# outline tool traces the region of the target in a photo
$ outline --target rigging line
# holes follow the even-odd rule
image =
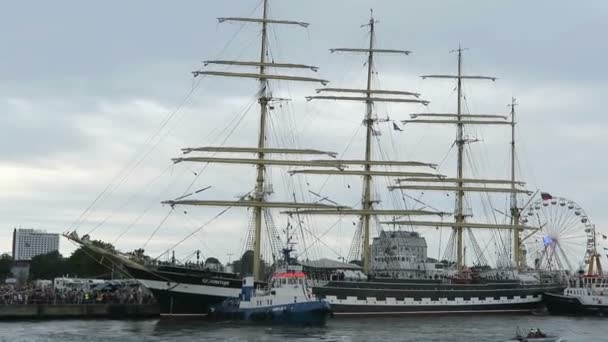
[[[112,243],[112,244],[116,244],[136,223],[152,208],[152,206],[148,206],[145,210],[122,231]],[[154,203],[157,203],[157,200],[155,199]]]
[[[186,262],[192,257],[196,254],[196,250],[176,260],[177,265],[178,264],[182,264],[182,265]]]
[[[427,203],[426,203],[419,199],[417,199],[410,195],[408,195],[404,189],[400,189],[400,193],[401,192],[403,197],[406,197],[410,199],[431,209],[432,210],[436,211],[440,211],[440,210],[433,206]]]
[[[527,157],[528,153],[527,154],[526,142],[522,134],[521,136],[517,130],[516,132],[518,143],[518,154],[517,152],[518,168],[521,174],[523,174],[521,168],[523,163],[519,160],[520,152],[523,158],[522,158],[526,165],[533,165],[529,161]],[[533,168],[527,167],[528,173],[529,174],[533,184],[537,185],[539,184],[535,174]]]
[[[141,219],[146,212],[148,212],[157,201],[154,201],[145,209],[143,213],[138,216],[116,239],[115,242],[121,237],[129,230],[131,229],[133,225]],[[146,187],[153,183],[158,179],[165,173],[170,169],[171,169],[175,166],[171,165],[165,169],[157,178],[148,183],[145,187]],[[106,222],[114,213],[112,213],[104,220],[91,230],[88,234],[91,234],[95,230]],[[131,199],[137,195],[137,191],[126,201],[119,208],[123,208]],[[177,177],[176,180],[172,182],[164,189],[162,193],[164,193],[176,183]],[[206,165],[202,170],[194,174],[200,174],[206,169]],[[231,121],[228,126],[238,117],[236,115]],[[186,171],[183,169],[180,175]],[[250,109],[252,105],[250,103],[249,107]],[[247,113],[248,109],[245,110]],[[187,189],[185,193],[188,191]]]
[[[86,249],[84,246],[78,244],[71,240],[69,240],[73,245],[78,247],[88,256],[102,266],[106,268],[111,271],[113,271],[113,269],[107,265],[103,264],[103,262],[104,258],[98,260],[95,256],[88,251]],[[121,265],[116,263],[110,258],[105,258],[105,260],[107,260],[112,264],[122,271],[122,269]],[[135,279],[135,278],[126,272],[122,272],[124,273],[133,279]]]
[[[298,202],[295,193],[296,187],[299,186],[300,192],[303,193],[303,187],[299,179],[296,180],[297,185],[294,182],[293,177],[289,177],[282,173],[281,172],[282,177],[281,178],[285,187],[292,193],[294,201]],[[286,136],[282,136],[278,134],[279,130],[271,130],[274,134],[277,141],[280,142],[286,146],[290,146],[286,142],[286,140],[290,140],[292,142],[292,146],[299,146],[297,136],[296,134],[291,134]],[[302,226],[302,221],[304,218],[299,215],[297,215],[300,236],[306,251],[303,255],[308,255],[308,251],[306,242],[306,238],[301,226]],[[287,125],[291,124],[289,131],[294,132],[295,131],[292,108],[290,104],[287,104],[285,111],[292,115],[288,117],[293,119],[291,121],[286,119],[285,120]],[[275,117],[275,116],[271,116],[271,127],[279,127],[279,124],[275,122]],[[284,115],[276,116],[279,119],[285,117]],[[289,88],[286,92],[290,93]]]
[[[494,221],[494,223],[498,223],[498,221],[489,193],[484,193],[480,195],[480,201],[483,207],[486,217],[491,216],[487,213],[489,211]],[[474,177],[480,174],[477,170],[477,166],[472,158],[471,159],[472,152],[469,145],[468,149],[468,153],[466,153],[466,157],[471,169],[472,173]],[[487,203],[483,200],[487,200]],[[488,211],[488,205],[490,208]]]
[[[239,28],[238,29],[233,35],[226,43],[223,47],[218,53],[214,59],[219,59],[233,42],[247,24],[246,23],[245,23],[238,24]],[[249,14],[252,15],[260,7],[263,2],[263,1],[257,4]],[[217,25],[218,27],[220,23],[218,21]]]
[[[493,241],[491,241],[495,238],[491,238],[490,241],[486,242],[486,243],[483,249],[480,249],[480,256],[484,261],[485,259],[486,264],[488,264],[487,258],[485,256],[487,250],[489,249],[490,245]],[[472,230],[471,232],[471,237],[472,235],[473,239],[476,239],[474,235],[472,234]],[[469,230],[471,230],[470,228]],[[479,248],[479,245],[478,246]]]
[[[232,135],[236,129],[240,124],[253,105],[256,101],[252,101],[249,106],[243,113],[234,126],[230,131],[228,134],[220,144],[220,146],[223,146],[226,142]],[[200,172],[198,172],[192,181],[182,195],[182,196],[188,193],[194,185],[199,178],[207,168],[210,164],[211,163],[205,163]],[[212,154],[216,156],[216,153]]]
[[[217,253],[217,250],[210,248],[208,244],[199,236],[197,236],[198,240],[204,249],[211,253],[211,254],[220,255],[220,253]],[[197,226],[191,219],[184,214],[185,215],[178,216],[182,219],[191,227],[194,228]]]
[[[406,191],[402,189],[400,191],[402,195],[402,199],[404,195],[405,196],[409,198],[434,210],[439,211],[439,210],[432,206],[427,203],[426,203],[421,200],[424,196],[426,192],[421,192],[417,199],[412,196],[407,195]],[[440,170],[442,166],[445,162],[454,148],[455,144],[452,144],[449,149],[441,160],[437,165],[437,170]],[[422,137],[418,144],[420,143],[423,138]],[[405,203],[405,198],[404,201]]]
[[[355,132],[349,141],[346,147],[342,152],[340,155],[340,159],[344,158],[344,156],[348,150],[351,146],[359,132],[363,126],[364,125],[360,125]],[[321,186],[316,192],[321,193],[327,184],[331,176],[327,176],[325,180]]]
[[[220,217],[225,213],[234,207],[227,207],[221,211],[216,215],[187,236],[178,242],[158,256],[153,260],[157,260],[161,257],[166,254],[171,250],[178,246],[208,225]],[[242,200],[248,196],[251,192],[251,191],[246,194],[239,199]]]
[[[142,249],[145,249],[148,244],[153,237],[158,231],[164,223],[174,211],[172,207],[171,209],[159,224],[150,236],[143,246]]]
[[[129,230],[137,223],[140,219],[164,197],[166,196],[162,194],[167,192],[171,188],[172,188],[179,178],[180,177],[176,177],[173,181],[168,184],[160,193],[160,195],[152,200],[146,208],[123,232],[118,236],[114,242],[115,243]],[[180,176],[186,171],[189,169],[181,169]],[[171,165],[168,169],[172,169],[175,165]]]
[[[253,227],[255,224],[255,215],[252,210],[247,209],[247,223],[246,232],[245,236],[241,238],[238,245],[240,245],[239,253],[242,255],[248,250],[252,250],[253,246],[253,242],[249,243],[253,240]]]
[[[148,155],[155,149],[158,143],[154,145],[136,162],[138,157],[147,146],[149,144],[159,135],[165,127],[175,116],[187,102],[200,84],[200,79],[196,84],[192,86],[190,90],[179,104],[161,123],[160,127],[146,140],[141,149],[137,150],[131,160],[125,166],[112,180],[104,189],[70,226],[72,230],[77,230],[77,225],[81,223],[89,212],[93,210],[93,208],[102,197],[107,199],[106,193],[113,187],[114,183],[120,179],[126,173],[127,176],[145,160]],[[130,165],[135,162],[137,163],[133,166]],[[115,186],[116,189],[120,184]],[[114,192],[114,189],[109,192]],[[131,169],[130,173],[127,171]]]
[[[301,215],[298,213],[296,213],[296,219],[299,230],[299,232],[302,238],[302,244],[304,247],[304,251],[301,255],[306,255],[308,258],[308,253],[307,253],[309,248],[306,242],[306,237],[305,239],[304,231],[302,228],[302,223],[303,221]],[[295,202],[297,202],[295,192],[292,193],[294,201]],[[288,226],[290,224],[289,220],[288,222]]]
[[[389,192],[389,198],[393,207],[399,207],[399,206],[403,208],[408,209],[409,207],[405,201],[399,201],[399,198],[396,193]],[[390,160],[387,155],[382,148],[380,138],[376,136],[377,148],[381,156],[382,160]],[[387,176],[382,178],[385,182],[385,185],[391,185],[391,178]],[[376,198],[380,198],[380,193],[377,191],[378,187],[376,187],[375,196]],[[390,167],[385,167],[386,171],[390,170]],[[403,197],[400,198],[403,199]]]
[[[319,237],[312,233],[308,228],[302,227],[305,230],[314,238],[317,239],[313,242],[312,242],[310,246],[312,246],[319,242],[329,249],[329,250],[335,254],[340,257],[342,257],[342,255],[329,246],[324,242],[320,239],[324,236],[337,225],[340,221],[337,221]]]
[[[111,218],[119,211],[123,209],[135,198],[139,195],[146,189],[156,182],[170,170],[174,165],[170,165],[160,174],[149,182],[144,185],[140,190],[135,192],[130,196],[115,209],[99,223],[86,234],[90,235],[101,226],[107,222]],[[126,229],[130,229],[131,225]]]
[[[216,128],[212,129],[206,136],[206,137],[200,140],[204,143],[208,140],[210,140],[211,145],[215,140],[219,140],[226,131],[233,125],[237,122],[242,115],[249,112],[251,108],[258,100],[259,95],[259,91],[256,91],[252,96],[252,100],[248,103],[242,107],[243,108],[235,112],[236,114],[232,117],[224,127],[220,129]]]
[[[438,171],[447,159],[449,156],[449,155],[454,148],[455,144],[452,144],[449,149],[441,160],[437,165],[438,165],[437,167]]]

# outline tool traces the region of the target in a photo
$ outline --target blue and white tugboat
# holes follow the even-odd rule
[[[209,315],[210,319],[219,320],[243,321],[274,324],[323,325],[331,314],[330,304],[324,299],[316,298],[308,284],[306,276],[300,265],[291,265],[290,258],[291,248],[285,248],[283,252],[285,259],[284,264],[274,272],[266,288],[256,287],[253,276],[244,277],[241,292],[238,298],[231,298],[227,299],[219,305],[211,308]]]

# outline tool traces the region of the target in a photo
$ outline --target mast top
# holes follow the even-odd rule
[[[223,23],[228,21],[247,22],[255,23],[270,24],[296,25],[305,28],[309,27],[309,23],[296,21],[284,20],[262,19],[256,18],[232,17],[222,17],[217,19],[219,23]]]
[[[469,50],[469,48],[463,48],[459,42],[459,45],[457,49],[450,50],[449,52],[452,53],[458,52],[459,55],[461,55],[463,51]]]
[[[451,50],[448,52],[452,53],[457,52],[458,54],[458,65],[459,65],[458,69],[459,71],[457,75],[422,75],[421,78],[424,79],[429,78],[452,79],[456,79],[460,81],[465,79],[484,80],[488,80],[495,81],[499,78],[491,76],[469,75],[461,75],[462,52],[469,49],[467,48],[462,48],[459,43],[458,49]]]
[[[519,105],[516,101],[516,99],[517,98],[513,97],[512,96],[511,103],[507,105],[511,110],[511,112],[513,112],[515,108],[515,107]]]
[[[249,78],[256,79],[264,83],[270,80],[306,82],[318,82],[325,85],[329,82],[321,78],[306,77],[283,74],[267,74],[265,68],[300,69],[309,69],[314,72],[318,71],[318,67],[305,64],[301,64],[285,62],[279,63],[269,62],[265,59],[268,55],[267,25],[272,24],[276,24],[298,26],[307,28],[309,23],[299,21],[287,20],[278,20],[268,18],[268,0],[263,1],[264,7],[262,18],[238,17],[222,17],[218,18],[219,23],[230,22],[252,23],[261,24],[262,30],[262,37],[260,60],[256,61],[220,60],[207,60],[203,62],[204,66],[213,65],[231,65],[241,67],[254,67],[258,68],[258,72],[235,72],[198,70],[191,72],[195,78],[200,75],[211,76]]]
[[[361,27],[372,26],[376,23],[380,22],[374,19],[374,17],[373,8],[370,8],[370,19],[368,23],[366,24],[361,25]]]

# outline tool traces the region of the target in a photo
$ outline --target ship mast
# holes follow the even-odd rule
[[[465,265],[464,262],[465,254],[464,256],[463,228],[458,226],[465,222],[464,205],[465,193],[463,190],[464,184],[461,180],[464,178],[463,169],[464,146],[468,142],[464,138],[464,126],[462,114],[462,82],[463,78],[462,71],[462,53],[464,49],[460,47],[452,52],[457,52],[458,58],[458,67],[456,79],[457,81],[457,111],[456,116],[457,134],[456,138],[457,154],[457,179],[460,180],[456,183],[459,188],[456,192],[455,209],[455,220],[456,226],[454,229],[456,235],[457,247],[457,269],[460,273]],[[444,78],[445,75],[431,75],[424,78]],[[481,76],[477,79],[489,79],[494,80],[494,78]]]
[[[253,273],[255,278],[259,279],[261,272],[261,265],[259,260],[261,259],[261,243],[262,221],[262,207],[254,207],[255,222],[254,233],[254,240]],[[259,105],[260,103],[260,119],[258,141],[258,149],[265,149],[266,122],[268,98],[268,89],[267,91],[268,81],[260,77]],[[259,72],[260,76],[265,74],[265,67],[267,51],[267,32],[268,6],[268,0],[264,0],[263,7],[263,16],[261,42],[260,63]],[[260,202],[265,200],[265,165],[261,163],[257,165],[256,188],[254,194],[254,199]],[[258,154],[258,159],[263,162],[265,155],[261,150]]]
[[[462,121],[462,110],[461,106],[462,94],[462,49],[460,46],[457,51],[458,53],[458,66],[457,89],[457,135],[456,139],[457,151],[457,179],[461,180],[464,178],[463,173],[463,161],[464,145],[465,143],[463,134],[464,128]],[[455,228],[457,240],[457,268],[460,273],[464,264],[463,228],[459,227]],[[463,208],[464,196],[464,191],[458,190],[456,198],[456,205],[455,220],[456,224],[464,223],[465,219]],[[457,187],[463,187],[464,183],[461,181],[457,182]]]
[[[515,186],[516,176],[515,172],[516,162],[515,128],[516,124],[515,117],[515,107],[517,106],[516,99],[512,98],[511,104],[509,106],[511,110],[511,182],[512,180],[511,188],[515,190]],[[519,230],[514,230],[512,239],[513,243],[513,266],[517,271],[521,270],[523,265],[521,251],[521,239]],[[514,191],[511,195],[510,212],[511,210],[511,224],[514,225],[518,224],[520,217],[520,211],[517,204],[517,193]]]
[[[406,220],[400,221],[389,221],[385,223],[418,226],[451,227],[455,238],[457,251],[456,264],[458,272],[462,271],[465,266],[465,248],[463,238],[463,229],[510,229],[514,231],[514,236],[519,236],[520,230],[533,228],[520,225],[518,220],[513,220],[508,224],[470,223],[466,221],[467,216],[464,211],[465,193],[470,192],[499,193],[510,193],[513,200],[513,194],[520,193],[530,194],[532,192],[516,187],[524,184],[515,180],[513,168],[511,180],[483,179],[465,178],[464,171],[464,150],[465,144],[472,142],[464,137],[464,125],[509,125],[514,127],[514,118],[510,123],[505,115],[483,114],[464,114],[462,110],[462,101],[463,97],[462,84],[463,80],[488,80],[495,81],[496,77],[463,75],[462,68],[462,52],[467,49],[459,48],[450,52],[456,52],[458,57],[458,67],[456,75],[426,75],[421,78],[452,79],[457,81],[457,104],[456,113],[419,113],[411,114],[412,120],[403,120],[404,124],[420,123],[427,124],[454,124],[457,128],[455,144],[457,148],[457,171],[456,178],[446,178],[433,180],[425,179],[407,178],[398,180],[399,185],[390,187],[388,189],[413,190],[454,191],[456,195],[454,217],[454,223]],[[422,185],[415,183],[451,183],[454,185]],[[509,188],[485,185],[510,185]],[[481,184],[473,187],[469,184]]]
[[[372,11],[369,23],[370,31],[368,60],[367,87],[366,115],[365,119],[366,131],[365,158],[366,163],[363,168],[367,172],[371,171],[371,166],[369,163],[372,159],[372,153],[371,148],[373,128],[373,117],[372,119],[373,104],[371,100],[372,79],[374,56],[374,32],[375,22]],[[363,239],[362,243],[363,249],[363,260],[364,272],[368,273],[370,270],[371,259],[370,246],[370,215],[364,215],[361,217],[363,226]],[[372,181],[372,177],[370,174],[363,176],[363,191],[362,206],[363,210],[370,210],[372,207],[371,191]]]
[[[268,26],[272,24],[304,27],[308,27],[309,23],[287,20],[277,20],[269,18],[269,0],[264,0],[262,18],[225,17],[217,19],[221,22],[235,22],[257,24],[261,25],[260,57],[258,61],[212,60],[205,61],[203,65],[224,65],[240,67],[256,67],[259,72],[234,72],[207,70],[193,71],[194,78],[201,75],[213,76],[257,79],[259,83],[258,102],[260,106],[260,111],[257,147],[242,147],[209,146],[185,148],[181,150],[186,155],[194,152],[235,153],[255,153],[257,158],[246,158],[230,156],[186,156],[172,159],[174,163],[189,162],[252,165],[256,165],[256,177],[254,189],[245,196],[236,201],[216,200],[201,200],[183,199],[193,194],[162,202],[171,206],[179,205],[253,208],[254,233],[253,258],[253,274],[256,280],[260,280],[262,276],[261,251],[262,235],[262,217],[269,214],[265,211],[273,208],[282,209],[349,209],[343,206],[314,203],[274,202],[267,200],[268,191],[265,176],[267,166],[299,166],[343,169],[347,167],[332,159],[318,160],[276,159],[266,158],[267,154],[306,155],[322,155],[334,157],[337,153],[310,149],[276,148],[266,146],[266,140],[267,118],[269,114],[269,102],[273,100],[269,87],[269,80],[308,82],[316,82],[326,85],[328,81],[318,78],[269,73],[266,69],[308,69],[316,72],[318,67],[303,64],[283,63],[278,63],[266,60],[269,53],[268,42]]]
[[[324,88],[316,90],[319,93],[324,92],[358,94],[362,94],[366,96],[308,96],[308,100],[364,101],[366,105],[366,110],[363,122],[366,127],[365,152],[364,159],[360,161],[338,160],[348,166],[354,164],[364,167],[362,171],[340,170],[326,170],[290,171],[294,173],[306,173],[363,176],[363,190],[361,204],[362,210],[312,210],[298,211],[301,213],[321,215],[360,215],[361,228],[363,232],[361,241],[363,265],[364,272],[369,274],[371,269],[371,240],[370,221],[372,216],[379,215],[444,215],[445,213],[417,210],[382,210],[373,208],[375,202],[371,194],[373,176],[385,176],[392,177],[404,176],[428,178],[439,178],[444,176],[429,172],[380,171],[371,169],[375,166],[410,166],[433,167],[437,166],[428,163],[405,161],[381,161],[373,160],[372,151],[372,138],[374,134],[374,124],[378,121],[373,114],[375,102],[411,103],[427,105],[428,101],[419,99],[420,94],[414,92],[390,90],[379,90],[373,88],[374,58],[376,54],[397,54],[410,55],[410,51],[403,50],[379,49],[375,45],[375,21],[372,10],[368,25],[370,34],[368,48],[336,48],[329,51],[334,52],[367,53],[367,80],[365,89]]]

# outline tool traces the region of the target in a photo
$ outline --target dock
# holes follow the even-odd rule
[[[139,319],[160,317],[160,310],[158,304],[15,304],[13,305],[0,305],[0,321],[5,320],[34,319]]]

